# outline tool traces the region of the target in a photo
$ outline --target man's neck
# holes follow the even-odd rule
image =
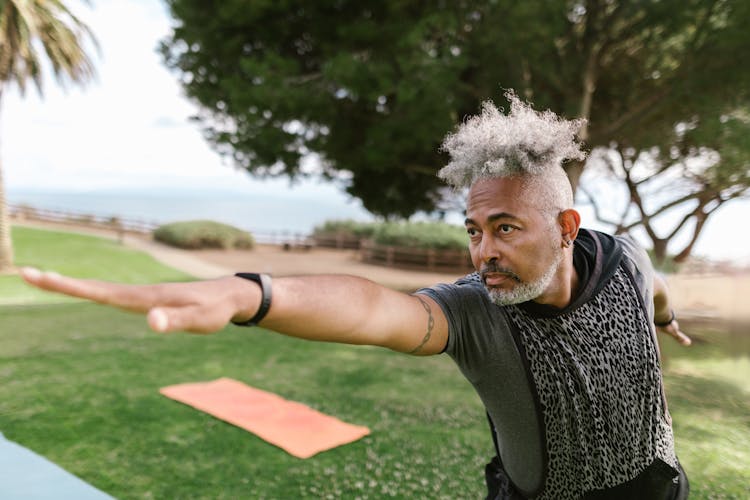
[[[563,309],[569,305],[577,295],[579,286],[579,276],[573,264],[572,250],[566,251],[553,280],[546,292],[535,299],[533,301],[538,303],[555,307],[559,309]]]

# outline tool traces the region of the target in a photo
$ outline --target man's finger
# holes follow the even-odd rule
[[[106,297],[101,288],[96,287],[93,283],[82,280],[62,276],[55,272],[43,272],[37,269],[31,268],[23,268],[20,273],[23,279],[29,283],[37,287],[45,290],[87,299],[99,302],[103,302]]]
[[[186,306],[182,307],[158,307],[152,309],[148,312],[147,319],[150,328],[159,333],[165,333],[179,331],[186,331],[196,333],[212,333],[217,331],[224,327],[227,321],[223,321],[223,319],[218,317],[219,312],[213,311],[209,314],[206,313],[206,308],[199,306]]]
[[[43,272],[33,268],[23,268],[20,273],[23,279],[32,285],[45,290],[64,294],[126,309],[139,312],[145,312],[152,307],[154,299],[150,286],[125,285],[95,280],[87,280],[68,277],[54,272]]]
[[[692,340],[685,334],[679,330],[676,330],[674,334],[673,335],[680,344],[684,346],[690,346],[692,342]]]
[[[684,346],[689,346],[692,344],[692,340],[685,334],[680,330],[679,325],[677,321],[674,321],[665,327],[659,327],[659,329],[673,337],[677,342]]]
[[[166,312],[161,308],[157,308],[150,310],[147,316],[147,321],[151,329],[155,331],[160,333],[164,333],[168,331],[169,323],[169,318]]]
[[[689,346],[692,342],[690,338],[681,331],[678,321],[674,320],[669,327],[669,332],[681,345],[685,346]]]

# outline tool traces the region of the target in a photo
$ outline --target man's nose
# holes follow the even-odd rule
[[[500,250],[494,238],[490,236],[483,235],[480,245],[480,257],[483,263],[488,263],[492,261],[499,260],[501,256]]]

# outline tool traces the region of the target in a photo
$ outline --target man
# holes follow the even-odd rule
[[[150,327],[159,332],[182,330],[207,333],[221,329],[228,323],[253,324],[305,339],[381,346],[418,356],[447,352],[474,386],[488,411],[498,454],[487,467],[488,498],[686,498],[688,485],[675,456],[671,425],[662,386],[654,324],[683,343],[689,343],[676,322],[662,281],[655,276],[646,255],[629,240],[580,229],[580,216],[574,209],[570,185],[561,167],[563,160],[584,157],[574,139],[580,123],[562,120],[550,112],[537,113],[510,93],[511,111],[506,117],[488,102],[480,115],[465,122],[443,143],[452,160],[439,174],[456,188],[469,187],[465,222],[476,272],[451,285],[437,285],[408,296],[360,278],[348,276],[315,276],[282,278],[245,274],[203,282],[138,286],[74,279],[26,268],[22,274],[29,283],[44,288],[147,314]]]

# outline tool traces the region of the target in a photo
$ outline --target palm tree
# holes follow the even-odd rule
[[[82,85],[94,76],[94,67],[83,47],[84,40],[89,39],[95,48],[96,41],[90,29],[83,23],[59,0],[0,0],[0,104],[7,84],[15,82],[23,95],[31,79],[42,94],[42,71],[41,50],[46,55],[58,83],[64,85],[67,80]],[[13,268],[13,255],[9,219],[2,174],[2,169],[0,164],[0,272],[6,272]]]

